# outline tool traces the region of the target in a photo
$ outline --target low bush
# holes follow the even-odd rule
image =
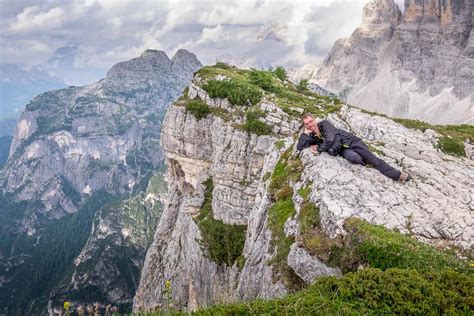
[[[195,100],[189,100],[186,104],[186,110],[193,114],[196,118],[198,120],[205,118],[209,114],[210,110],[209,106],[204,102],[203,101],[198,99],[193,99]]]
[[[202,88],[208,93],[211,98],[227,98],[232,105],[248,106],[255,105],[260,102],[262,96],[262,92],[258,88],[251,84],[247,83],[243,81],[229,80],[209,80],[203,84]]]
[[[296,87],[297,87],[298,92],[303,93],[309,91],[308,80],[309,79],[302,79],[304,80],[300,80],[300,81]]]
[[[264,90],[267,91],[271,92],[275,92],[279,89],[278,88],[273,82],[273,76],[272,72],[260,70],[252,69],[250,73],[249,74],[249,79],[251,83],[258,86]]]
[[[270,126],[263,122],[259,120],[259,117],[262,117],[262,113],[258,111],[249,111],[246,115],[246,120],[243,126],[243,129],[248,132],[256,134],[260,136],[263,135],[268,135],[272,133],[272,129]]]
[[[439,138],[438,143],[439,148],[445,153],[460,157],[465,157],[466,155],[465,151],[464,142],[460,139],[453,138],[446,136]]]
[[[279,66],[273,72],[277,78],[278,77],[280,80],[284,81],[288,79],[288,77],[286,71],[283,67]]]

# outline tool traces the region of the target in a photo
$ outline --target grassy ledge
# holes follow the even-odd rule
[[[217,306],[193,313],[193,315],[354,315],[379,315],[383,314],[410,315],[468,315],[474,307],[472,292],[474,285],[474,279],[470,276],[450,271],[419,272],[415,270],[391,269],[384,271],[379,269],[369,268],[353,273],[349,273],[340,278],[332,277],[323,277],[304,290],[285,297],[271,300],[259,300],[247,303]]]
[[[292,184],[300,180],[302,169],[302,164],[299,158],[291,155],[292,149],[291,145],[281,156],[274,169],[268,189],[268,191],[273,202],[272,206],[268,209],[268,226],[272,233],[271,245],[275,248],[276,253],[269,263],[273,267],[274,279],[282,279],[286,286],[291,290],[300,289],[303,285],[302,281],[286,263],[291,244],[294,242],[294,238],[285,236],[284,226],[287,219],[293,217],[296,213],[292,198],[293,194]]]
[[[466,155],[464,147],[464,142],[466,141],[471,144],[474,144],[474,126],[465,124],[459,125],[432,125],[428,123],[417,120],[397,118],[390,118],[396,122],[408,128],[421,130],[423,132],[429,129],[436,131],[440,136],[437,146],[442,151],[447,154],[459,157],[465,157]],[[363,113],[389,118],[386,115],[361,109]]]
[[[203,67],[194,74],[202,79],[201,87],[207,92],[211,98],[227,98],[232,105],[237,106],[256,106],[261,100],[265,99],[276,104],[289,115],[300,118],[301,112],[310,112],[318,116],[325,116],[340,109],[342,102],[338,99],[319,95],[307,89],[302,89],[290,82],[282,71],[281,67],[277,67],[276,71],[255,70],[257,69],[245,70],[241,69],[222,63],[217,63],[216,65]],[[225,80],[215,80],[218,75],[225,76]]]
[[[199,214],[194,219],[200,230],[202,239],[201,242],[204,252],[209,259],[221,265],[232,266],[237,260],[239,268],[243,268],[243,258],[242,253],[245,241],[247,225],[234,225],[226,224],[222,221],[213,218],[212,202],[213,180],[210,178],[204,182],[205,188],[205,198]]]
[[[359,219],[351,218],[344,223],[348,234],[343,238],[329,239],[318,231],[318,220],[317,213],[303,211],[304,208],[316,210],[308,200],[310,190],[308,185],[297,192],[304,198],[300,215],[301,234],[306,237],[320,238],[318,243],[305,243],[304,247],[318,245],[312,249],[314,254],[324,258],[330,262],[339,264],[346,273],[341,277],[321,277],[313,284],[300,291],[284,297],[270,300],[260,300],[229,305],[220,305],[198,311],[193,315],[258,315],[262,314],[275,315],[279,314],[312,315],[341,315],[368,314],[373,315],[388,314],[421,315],[468,315],[474,308],[474,297],[472,293],[474,286],[474,275],[467,262],[458,258],[452,253],[438,250],[398,231],[371,224]]]

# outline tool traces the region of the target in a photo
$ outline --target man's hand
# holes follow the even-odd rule
[[[318,149],[317,151],[318,145],[311,145],[311,151],[314,152],[312,153],[316,155],[319,154]]]

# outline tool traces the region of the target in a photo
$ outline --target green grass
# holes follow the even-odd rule
[[[468,315],[474,308],[474,300],[472,294],[474,283],[473,277],[465,275],[452,271],[436,271],[423,273],[412,270],[390,269],[385,271],[370,268],[347,274],[341,278],[333,277],[323,277],[304,290],[284,297],[271,300],[259,300],[251,302],[216,306],[193,313],[195,315],[360,315],[379,315],[383,314],[410,315]]]
[[[284,147],[285,143],[283,140],[279,140],[275,142],[275,147],[279,150]]]
[[[276,279],[282,279],[286,286],[292,290],[299,289],[303,286],[303,282],[286,263],[291,244],[294,242],[294,238],[286,236],[284,232],[284,225],[287,219],[294,216],[296,212],[292,198],[293,194],[292,181],[297,181],[301,178],[302,164],[300,159],[291,155],[292,147],[290,146],[281,156],[274,169],[268,189],[273,203],[268,212],[268,226],[272,234],[271,244],[275,248],[276,253],[269,263],[273,268],[273,277]]]
[[[438,143],[439,148],[444,152],[455,156],[461,157],[465,157],[466,155],[463,141],[460,139],[452,138],[448,136],[444,136],[439,138]]]
[[[252,105],[256,105],[264,97],[278,105],[284,111],[288,114],[294,117],[300,118],[301,113],[291,108],[298,108],[317,116],[324,117],[331,113],[339,110],[341,106],[341,101],[336,98],[331,98],[319,95],[307,89],[303,91],[299,91],[297,87],[292,83],[286,80],[282,80],[278,76],[284,77],[281,71],[277,72],[278,68],[275,72],[260,70],[244,70],[221,63],[217,65],[204,67],[197,71],[195,75],[205,80],[201,87],[208,92],[211,97],[228,98],[230,103],[234,105],[249,105],[248,99]],[[229,79],[219,81],[213,79],[220,74],[225,76]],[[255,96],[252,100],[248,95]]]
[[[198,120],[203,119],[201,118],[206,118],[209,113],[210,113],[210,109],[208,105],[206,103],[199,99],[192,99],[194,100],[189,100],[187,101],[185,106],[186,110],[193,114],[196,118]]]
[[[247,225],[234,225],[226,224],[222,221],[213,218],[212,201],[213,181],[210,177],[204,184],[206,187],[205,194],[205,198],[199,214],[194,219],[200,230],[202,238],[200,242],[207,257],[211,260],[221,265],[232,266],[237,260],[239,268],[243,263],[242,251],[244,247]]]
[[[269,71],[267,71],[252,69],[249,74],[249,78],[250,82],[251,83],[258,86],[264,90],[270,92],[275,92],[279,90],[279,88],[274,82],[276,79],[273,73]]]
[[[340,277],[321,277],[313,284],[298,292],[280,298],[227,305],[220,305],[199,311],[194,315],[258,315],[262,314],[319,315],[352,315],[366,314],[373,315],[388,314],[431,315],[468,315],[474,308],[474,275],[467,261],[457,258],[453,253],[442,251],[418,241],[397,231],[371,224],[356,218],[347,219],[344,226],[348,234],[343,238],[329,239],[315,229],[319,220],[313,214],[301,212],[300,221],[302,234],[320,238],[319,248],[314,255],[321,255],[321,251],[330,251],[322,255],[330,262],[337,263],[347,273]],[[277,227],[271,228],[281,230],[285,219],[292,214],[284,211],[291,209],[291,205],[284,205],[282,200],[277,212],[273,216],[269,210],[269,222]],[[303,206],[309,202],[310,186],[299,189],[298,194],[304,199]],[[358,269],[361,264],[367,268]],[[281,258],[282,263],[287,259]]]
[[[263,135],[268,135],[272,133],[272,129],[270,126],[263,122],[258,119],[264,115],[261,111],[259,111],[251,110],[246,113],[246,120],[244,124],[243,125],[243,129],[249,133],[253,133],[260,136]]]
[[[435,131],[441,136],[438,141],[438,148],[445,153],[448,154],[459,157],[465,157],[466,155],[464,147],[464,141],[468,141],[470,144],[474,144],[474,126],[465,124],[457,125],[432,125],[428,123],[417,120],[397,118],[393,118],[394,121],[408,128],[421,130],[423,132],[430,128]],[[383,117],[388,118],[386,115],[361,109],[362,112],[367,114],[380,116]]]
[[[208,93],[211,98],[227,98],[232,105],[247,106],[255,105],[259,103],[263,95],[261,91],[255,86],[244,81],[235,80],[235,79],[229,80],[209,80],[205,82],[201,87]]]
[[[355,249],[358,258],[363,261],[367,262],[370,266],[382,269],[394,268],[407,269],[414,269],[418,271],[437,271],[451,269],[462,272],[466,272],[470,271],[467,261],[462,260],[457,257],[454,252],[446,251],[440,251],[434,247],[418,241],[409,235],[405,235],[396,230],[388,229],[380,225],[374,225],[360,219],[355,218],[351,218],[345,221],[344,229],[349,233],[348,243],[350,241],[350,247]]]
[[[386,155],[382,150],[375,146],[375,145],[379,145],[381,144],[377,144],[367,143],[368,147],[371,152],[374,152],[381,156],[386,156]]]
[[[301,206],[299,217],[300,233],[304,241],[304,237],[311,234],[314,229],[320,229],[320,214],[319,210],[316,205],[313,204],[309,199],[309,195],[311,191],[311,187],[308,185],[299,190],[298,193],[303,199]]]
[[[382,226],[371,224],[358,218],[351,218],[346,220],[344,225],[347,235],[330,239],[316,227],[305,231],[302,237],[304,247],[312,254],[318,257],[332,267],[339,267],[345,273],[357,270],[358,266],[368,266],[384,270],[389,268],[412,269],[423,272],[433,270],[437,271],[450,269],[462,272],[470,271],[467,261],[459,259],[453,251],[447,250],[441,251],[432,246],[418,241],[409,235],[405,235],[395,230],[388,229]]]

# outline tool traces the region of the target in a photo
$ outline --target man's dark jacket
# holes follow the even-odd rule
[[[317,136],[313,133],[308,134],[302,133],[298,141],[297,148],[299,151],[312,145],[318,145],[317,151],[322,152],[326,151],[331,155],[335,156],[341,151],[341,147],[348,148],[353,141],[359,139],[358,137],[351,133],[344,130],[335,128],[333,124],[326,120],[324,120],[317,123],[318,128],[323,138]]]

